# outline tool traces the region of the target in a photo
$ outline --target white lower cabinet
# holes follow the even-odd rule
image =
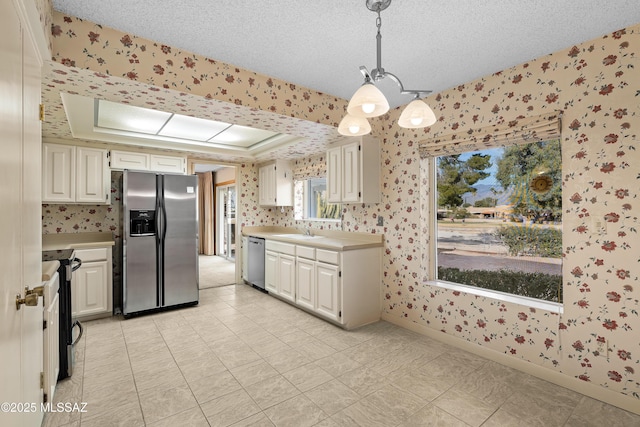
[[[297,257],[296,262],[296,304],[300,306],[311,310],[315,310],[315,261],[308,259]]]
[[[279,288],[278,290],[279,296],[290,301],[295,301],[295,257],[284,254],[279,254],[278,261],[278,266]]]
[[[340,321],[341,313],[340,294],[339,290],[340,284],[340,274],[338,266],[320,262],[316,262],[316,272],[315,276],[316,288],[316,311],[320,314],[334,321]]]
[[[246,282],[248,282],[248,245],[249,247],[248,237],[243,236],[242,239],[242,279]]]
[[[267,241],[265,255],[265,288],[270,294],[274,294],[289,301],[295,301],[295,285],[296,281],[295,258],[295,245],[278,242],[271,242]]]
[[[290,302],[307,311],[348,329],[353,328],[377,321],[380,317],[380,268],[368,268],[368,266],[381,266],[381,249],[377,247],[346,251],[335,251],[273,241],[267,239],[265,258],[265,287],[270,294]]]
[[[72,315],[80,319],[98,318],[108,316],[112,314],[111,247],[107,248],[98,248],[92,249],[76,250],[76,257],[82,260],[82,264],[80,268],[73,273],[72,286]]]
[[[320,315],[334,321],[340,322],[341,310],[339,286],[340,286],[339,252],[322,250],[301,246],[297,246],[296,271],[296,305],[311,310]],[[330,264],[316,260],[318,256],[322,259],[327,258],[327,253],[334,264]]]
[[[277,284],[279,279],[277,276],[278,257],[278,253],[271,251],[267,250],[265,253],[265,289],[270,293],[278,294],[278,288]]]
[[[74,294],[74,299],[75,305],[73,315],[79,317],[102,313],[108,311],[107,278],[107,261],[101,261],[99,262],[87,263],[75,272],[74,282],[76,291]]]

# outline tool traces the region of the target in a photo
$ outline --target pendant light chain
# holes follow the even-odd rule
[[[372,70],[374,81],[378,81],[384,77],[384,70],[382,67],[381,53],[382,55],[381,42],[382,37],[381,32],[381,17],[380,13],[382,12],[378,8],[377,15],[376,23],[377,29],[376,43],[377,49],[377,66],[376,70]]]
[[[428,105],[418,98],[422,95],[426,95],[432,92],[427,90],[406,90],[398,77],[382,68],[381,41],[382,37],[381,30],[381,11],[386,9],[390,4],[392,0],[366,0],[367,8],[377,14],[376,22],[377,32],[376,38],[377,58],[376,67],[369,72],[366,67],[360,65],[360,70],[365,79],[364,83],[353,95],[347,107],[347,114],[340,123],[338,129],[340,134],[348,136],[357,136],[369,133],[372,129],[366,118],[381,116],[389,110],[389,104],[384,95],[372,82],[376,82],[388,77],[399,86],[401,94],[412,94],[414,98],[403,111],[398,121],[399,126],[405,128],[422,128],[432,125],[436,120],[434,113]]]

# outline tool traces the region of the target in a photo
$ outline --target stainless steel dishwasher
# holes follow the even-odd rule
[[[254,286],[263,290],[265,289],[265,280],[264,276],[265,272],[265,241],[263,238],[249,237],[248,258],[248,272],[247,281]]]

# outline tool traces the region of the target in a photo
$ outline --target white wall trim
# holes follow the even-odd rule
[[[396,325],[428,337],[453,346],[501,364],[521,371],[547,381],[636,414],[640,415],[640,401],[634,398],[561,373],[505,354],[470,342],[416,323],[404,318],[398,318],[383,311],[381,319]]]
[[[439,287],[452,290],[511,303],[546,311],[557,314],[563,314],[563,305],[559,303],[507,293],[490,289],[482,288],[450,282],[436,280],[424,282],[425,285]]]
[[[33,44],[38,57],[39,63],[41,67],[45,61],[51,61],[51,53],[42,26],[39,13],[33,1],[25,0],[14,0],[14,3],[24,29],[29,35],[29,41]]]

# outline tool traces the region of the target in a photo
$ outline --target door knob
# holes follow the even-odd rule
[[[38,294],[36,293],[26,293],[24,298],[21,297],[21,293],[16,296],[16,309],[19,311],[22,305],[31,306],[37,306],[38,304]]]
[[[25,289],[25,293],[26,295],[35,294],[38,296],[43,296],[44,294],[44,286],[38,286],[31,289]]]

